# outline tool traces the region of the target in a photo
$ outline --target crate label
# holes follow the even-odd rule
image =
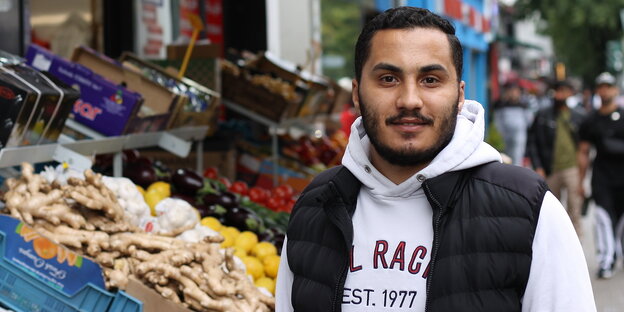
[[[4,247],[4,259],[13,263],[25,272],[35,277],[51,287],[59,290],[71,296],[84,287],[88,282],[105,290],[101,268],[95,263],[62,246],[56,244],[41,235],[30,227],[16,219],[2,215],[0,219],[0,231],[5,232]]]

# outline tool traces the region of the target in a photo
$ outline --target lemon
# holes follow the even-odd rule
[[[240,232],[237,228],[230,226],[224,226],[220,229],[219,233],[228,232],[232,234],[234,239],[236,239],[239,234],[240,236]]]
[[[158,181],[153,183],[147,188],[146,192],[157,192],[161,194],[164,198],[172,196],[171,195],[171,188],[170,184],[162,181]]]
[[[212,229],[213,230],[219,232],[223,226],[222,225],[219,220],[213,217],[205,217],[200,220],[201,225],[202,225]]]
[[[248,256],[247,252],[243,249],[239,248],[236,246],[234,246],[234,256],[241,258]]]
[[[156,191],[147,191],[144,196],[145,201],[148,205],[150,207],[150,211],[152,216],[156,216],[156,213],[155,208],[158,203],[166,197],[163,197],[161,193]]]
[[[268,290],[271,294],[275,294],[275,290],[276,282],[272,278],[266,277],[261,277],[254,282],[255,286],[260,287],[262,287]]]
[[[251,251],[251,254],[255,256],[262,261],[266,256],[272,255],[276,255],[277,253],[277,248],[272,244],[268,242],[259,242],[259,243],[255,245]]]
[[[264,268],[262,262],[256,258],[251,256],[245,256],[241,258],[242,261],[245,265],[247,274],[251,275],[253,277],[254,281],[264,276]]]
[[[247,252],[251,251],[254,246],[258,243],[258,238],[256,234],[250,231],[245,231],[241,233],[240,234],[236,239],[235,244],[235,246],[245,250]]]
[[[276,277],[278,272],[280,261],[280,256],[276,255],[267,255],[263,260],[264,272],[265,272],[267,276],[274,278]]]
[[[141,195],[145,196],[146,191],[145,190],[144,188],[139,185],[136,185],[137,190],[141,193]]]
[[[230,231],[223,231],[219,233],[224,237],[224,241],[220,244],[222,248],[226,248],[234,246],[235,238],[236,240],[236,234]]]

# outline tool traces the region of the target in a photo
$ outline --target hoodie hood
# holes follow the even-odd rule
[[[357,118],[352,125],[348,144],[342,162],[362,183],[364,187],[369,188],[372,193],[388,196],[408,197],[420,189],[422,182],[426,179],[438,176],[446,172],[466,169],[490,162],[495,161],[501,162],[500,153],[484,141],[485,125],[484,110],[480,103],[470,100],[466,100],[458,117],[453,137],[447,146],[432,160],[430,164],[400,184],[395,184],[379,172],[371,163],[369,157],[369,151],[371,147],[370,139],[365,132],[361,117]]]

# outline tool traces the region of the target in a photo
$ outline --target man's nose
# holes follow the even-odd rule
[[[408,109],[409,110],[421,108],[423,105],[421,90],[420,90],[415,82],[411,82],[409,83],[404,83],[400,91],[399,97],[396,104],[398,108]]]

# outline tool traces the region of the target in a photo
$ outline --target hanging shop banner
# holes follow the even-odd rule
[[[166,46],[171,43],[172,39],[171,4],[171,0],[135,0],[136,24],[136,30],[135,51],[140,57],[150,59],[162,59],[166,57]]]
[[[213,43],[223,44],[223,7],[222,0],[205,0],[205,10],[206,32],[208,39]]]
[[[223,43],[223,0],[180,0],[180,36],[184,37],[188,40],[192,35],[193,29],[190,21],[189,16],[193,14],[201,17],[204,24],[204,28],[199,38],[197,39],[208,39],[213,43]]]

